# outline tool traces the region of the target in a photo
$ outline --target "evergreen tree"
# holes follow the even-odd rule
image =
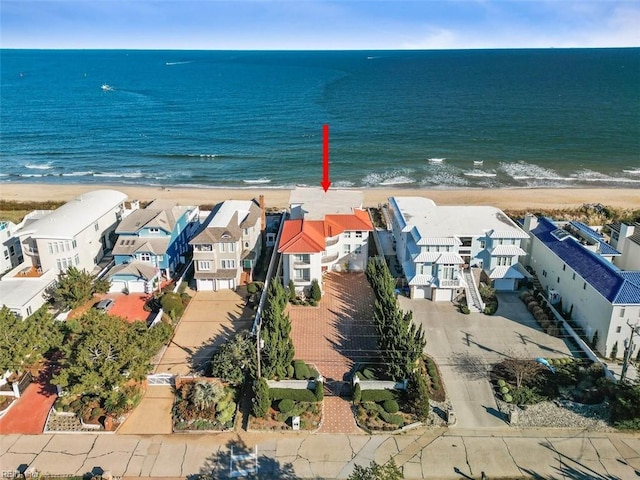
[[[82,304],[91,298],[94,293],[105,293],[110,288],[110,283],[103,280],[98,280],[85,270],[78,270],[75,266],[70,266],[66,272],[60,275],[58,282],[52,293],[53,300],[61,303],[68,308],[74,308]]]
[[[241,384],[244,378],[245,371],[251,375],[255,375],[256,361],[256,347],[254,339],[246,330],[238,333],[233,337],[221,346],[219,350],[213,355],[211,362],[211,372],[212,376],[217,377],[226,382],[236,385]]]
[[[285,312],[287,301],[287,294],[278,278],[274,278],[269,287],[261,324],[261,337],[264,341],[264,347],[262,351],[262,375],[269,379],[276,378],[286,378],[287,370],[293,359],[295,352],[293,343],[290,337],[291,327],[290,317]]]
[[[255,382],[254,387],[253,410],[254,416],[260,418],[264,418],[267,414],[271,405],[271,401],[269,395],[269,387],[265,378],[260,378]]]

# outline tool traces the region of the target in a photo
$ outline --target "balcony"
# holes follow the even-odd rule
[[[336,245],[339,241],[340,237],[338,236],[331,239],[327,239],[325,242],[326,247],[328,247]]]
[[[16,274],[16,277],[38,278],[38,277],[42,276],[42,269],[39,267],[35,267],[31,266],[33,267],[27,267],[20,271]]]
[[[39,256],[39,252],[38,249],[27,245],[23,245],[22,248],[23,253],[30,256],[37,257]]]
[[[456,288],[461,286],[461,283],[459,279],[448,279],[444,280],[439,280],[439,286],[443,288]]]
[[[335,253],[335,254],[327,256],[322,257],[321,262],[323,264],[327,264],[331,263],[335,261],[339,258],[339,253]]]

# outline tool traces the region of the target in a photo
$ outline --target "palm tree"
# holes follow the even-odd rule
[[[204,410],[213,406],[224,396],[224,390],[222,386],[216,383],[200,381],[202,382],[197,382],[191,390],[189,400],[198,410]]]

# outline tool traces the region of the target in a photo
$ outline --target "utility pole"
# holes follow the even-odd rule
[[[261,324],[260,326],[261,321],[257,324],[256,333],[256,340],[257,362],[257,379],[261,379],[261,348],[260,329]]]
[[[625,378],[631,356],[635,348],[633,341],[634,335],[636,334],[640,335],[640,327],[638,324],[632,325],[627,319],[627,324],[631,330],[631,334],[629,339],[625,339],[624,343],[625,347],[625,351],[622,371],[621,374],[620,381],[623,382]]]

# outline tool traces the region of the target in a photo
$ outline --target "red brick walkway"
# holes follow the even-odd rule
[[[57,397],[55,386],[51,385],[49,382],[52,367],[48,366],[46,370],[42,371],[38,379],[31,383],[12,407],[0,421],[0,434],[42,434],[49,411]]]
[[[355,362],[366,362],[376,356],[376,339],[373,321],[373,293],[363,273],[330,273],[323,278],[324,288],[324,295],[318,307],[290,307],[289,312],[292,325],[291,335],[295,348],[295,358],[314,364],[327,381],[344,381]],[[325,396],[325,415],[323,426],[320,431],[326,433],[353,433],[358,430],[350,410],[350,401],[334,397]]]

